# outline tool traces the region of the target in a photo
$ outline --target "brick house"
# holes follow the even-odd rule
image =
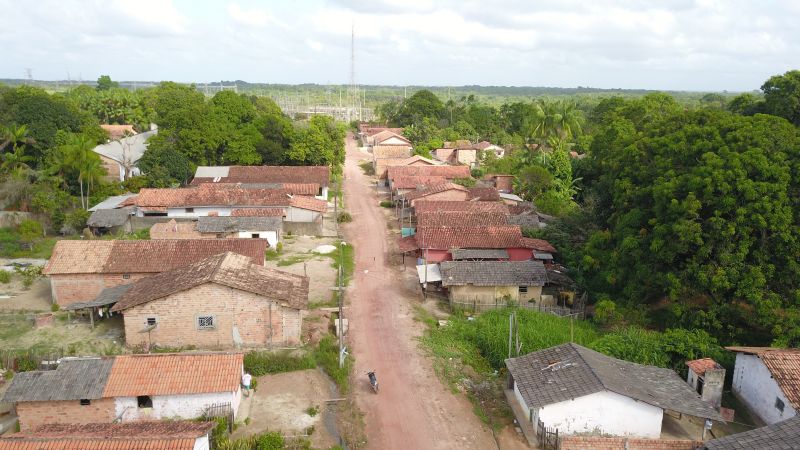
[[[470,197],[470,193],[468,189],[457,184],[451,183],[442,183],[437,185],[426,186],[421,189],[408,192],[398,197],[398,201],[408,206],[413,207],[418,200],[435,200],[458,201],[467,201]]]
[[[174,218],[167,222],[154,224],[150,229],[150,239],[218,239],[245,238],[266,239],[270,247],[274,248],[279,242],[282,231],[282,215],[276,215],[272,216],[228,216],[224,217],[212,216],[199,217],[197,221],[185,222],[176,222]]]
[[[412,145],[411,141],[406,138],[401,134],[391,130],[387,129],[371,135],[367,139],[367,144],[370,146],[396,146],[411,147]]]
[[[396,196],[403,195],[410,192],[428,187],[447,183],[447,181],[444,177],[438,176],[403,176],[395,179],[392,184],[392,199]]]
[[[47,424],[81,424],[123,422],[142,420],[181,419],[194,419],[202,416],[211,405],[228,403],[235,417],[241,398],[241,378],[243,374],[243,355],[239,353],[184,353],[180,354],[141,354],[98,357],[63,358],[55,370],[22,372],[15,375],[1,401],[15,404],[21,431],[27,431]]]
[[[126,345],[155,345],[176,347],[192,345],[201,348],[217,348],[281,346],[297,346],[300,342],[303,309],[308,309],[309,278],[253,264],[247,257],[228,252],[208,258],[202,261],[139,280],[122,295],[110,311],[123,313],[124,318]]]
[[[547,282],[547,274],[544,265],[538,261],[465,261],[445,261],[440,264],[440,269],[443,287],[447,288],[451,305],[463,307],[470,306],[476,310],[489,309],[506,306],[508,302],[521,303],[538,303],[541,299],[542,288]]]
[[[214,422],[180,421],[138,421],[136,422],[113,423],[64,424],[54,423],[44,425],[24,431],[0,437],[0,450],[127,450],[150,449],[191,450],[209,450],[209,435],[215,424]]]
[[[263,265],[268,242],[262,239],[215,239],[211,240],[191,239],[172,239],[167,240],[61,240],[56,243],[51,257],[44,268],[43,273],[50,278],[52,299],[54,303],[62,307],[78,302],[87,302],[93,300],[106,288],[131,283],[141,278],[190,264],[214,255],[229,251],[247,256],[256,264]]]
[[[387,167],[387,178],[389,189],[394,189],[392,182],[398,177],[421,176],[431,176],[442,177],[449,181],[465,178],[471,178],[471,173],[469,167],[465,166],[431,165],[413,165],[393,165]]]
[[[323,200],[327,200],[330,180],[330,168],[326,166],[198,166],[191,184],[195,186],[210,183],[241,183],[245,184],[274,183],[302,183],[307,184],[312,183],[319,186],[317,197]]]
[[[381,178],[386,178],[386,170],[388,166],[401,163],[411,157],[412,150],[410,146],[390,145],[381,145],[373,147],[372,151],[373,155],[373,167],[375,175]]]

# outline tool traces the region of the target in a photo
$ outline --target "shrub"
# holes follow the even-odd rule
[[[332,378],[339,388],[342,394],[346,394],[349,390],[349,373],[353,363],[353,357],[346,358],[344,367],[339,368],[339,349],[337,341],[330,335],[326,335],[320,342],[318,348],[314,351],[314,356],[318,365]]]
[[[26,267],[15,267],[15,272],[22,276],[23,284],[24,288],[29,288],[33,283],[36,279],[42,275],[42,267],[40,266],[31,265]]]
[[[315,417],[319,412],[319,407],[317,406],[309,406],[311,407],[307,408],[305,412],[311,417]]]
[[[466,187],[471,187],[475,186],[476,182],[476,180],[472,178],[457,178],[453,180],[453,183],[456,184]]]
[[[269,374],[309,369],[316,367],[314,359],[311,355],[296,356],[287,351],[278,352],[256,351],[252,351],[244,355],[244,370],[254,376],[261,376]]]
[[[34,220],[26,219],[19,224],[17,231],[22,241],[27,243],[31,243],[40,238],[44,236],[43,227],[39,222]]]
[[[618,323],[622,318],[621,314],[617,310],[615,302],[609,299],[605,299],[598,302],[595,307],[593,320],[598,324],[602,326],[612,326]]]
[[[365,175],[375,175],[375,170],[373,165],[371,161],[367,160],[363,161],[364,162],[359,163],[359,167],[361,168]]]
[[[352,222],[352,217],[350,213],[345,211],[338,213],[338,222],[341,223],[347,223]]]
[[[379,203],[380,206],[386,208],[390,208],[394,207],[394,203],[392,201],[384,200]]]
[[[253,450],[279,450],[284,448],[285,442],[283,437],[280,433],[276,432],[269,432],[256,436],[254,442]]]
[[[60,310],[60,306],[56,303],[55,303],[51,305],[51,310],[52,312],[56,312]]]
[[[276,245],[276,249],[277,253],[282,253],[283,249],[283,244],[282,242],[278,242]]]
[[[81,231],[86,227],[86,223],[90,215],[88,211],[81,209],[76,209],[66,214],[64,224],[76,232],[76,233]]]
[[[3,270],[0,270],[0,283],[7,284],[11,281],[11,273],[7,271]]]

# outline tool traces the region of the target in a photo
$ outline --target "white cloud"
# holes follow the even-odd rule
[[[317,52],[322,51],[323,47],[321,43],[316,41],[312,39],[306,39],[306,43],[308,47]]]
[[[275,19],[272,14],[265,10],[257,8],[244,9],[237,3],[230,3],[227,9],[229,15],[234,22],[245,26],[261,28],[271,25],[276,25],[285,28],[285,25]]]

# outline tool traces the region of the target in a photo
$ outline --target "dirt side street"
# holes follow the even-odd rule
[[[369,449],[493,449],[498,448],[489,429],[473,414],[470,402],[463,396],[454,395],[444,387],[435,374],[430,361],[423,355],[415,338],[421,334],[423,326],[413,320],[413,295],[404,284],[405,275],[400,272],[401,268],[388,264],[388,252],[391,248],[384,215],[379,209],[374,187],[357,164],[369,157],[358,150],[352,137],[348,137],[345,171],[345,205],[354,220],[344,228],[345,239],[354,244],[356,263],[354,279],[347,293],[351,306],[350,327],[351,352],[356,359],[354,389],[358,406],[364,411]],[[378,395],[371,391],[365,373],[371,369],[377,372],[380,388]]]

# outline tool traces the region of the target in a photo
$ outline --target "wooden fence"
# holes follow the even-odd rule
[[[557,450],[560,446],[559,430],[554,427],[546,427],[541,420],[537,420],[537,424],[536,431],[539,448],[543,450]]]

